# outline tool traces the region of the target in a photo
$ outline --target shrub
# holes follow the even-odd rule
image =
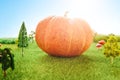
[[[116,57],[120,55],[120,52],[118,43],[117,39],[118,40],[116,36],[114,35],[109,35],[109,37],[107,41],[104,46],[104,54],[105,56],[110,58],[111,60],[111,64],[113,64],[113,59]]]
[[[15,44],[15,39],[10,38],[12,39],[6,38],[2,39],[0,39],[0,43],[3,44]]]
[[[99,34],[98,34],[94,36],[94,42],[96,42],[97,44],[98,41],[103,40],[107,41],[108,37],[107,35]]]

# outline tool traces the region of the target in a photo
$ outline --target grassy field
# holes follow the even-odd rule
[[[104,56],[101,50],[97,50],[95,46],[95,43],[93,43],[89,49],[82,55],[77,57],[66,58],[58,57],[53,57],[46,54],[41,50],[39,49],[35,43],[31,43],[28,48],[24,49],[25,50],[24,57],[22,57],[21,53],[21,49],[17,48],[17,47],[15,44],[11,45],[3,45],[3,47],[11,47],[13,52],[15,56],[15,70],[13,71],[10,69],[7,70],[7,77],[4,78],[2,74],[2,70],[0,68],[0,80],[120,80],[120,75],[119,77],[120,71],[120,58],[116,58],[114,61],[114,64],[111,65],[109,59]]]

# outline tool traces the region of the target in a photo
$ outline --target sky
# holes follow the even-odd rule
[[[69,12],[68,15],[68,17],[73,18],[78,18],[86,20],[92,29],[94,31],[100,34],[108,34],[113,33],[119,35],[120,35],[120,0],[0,0],[0,38],[5,37],[18,37],[19,31],[23,21],[25,22],[25,26],[26,26],[28,34],[31,32],[29,31],[35,31],[36,29],[37,24],[42,20],[49,16],[64,16],[64,14],[67,10]]]

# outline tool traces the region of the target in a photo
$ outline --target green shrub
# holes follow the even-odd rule
[[[120,35],[116,35],[116,36],[118,40],[119,43],[120,41]]]
[[[108,37],[107,35],[99,34],[98,34],[94,36],[94,40],[93,41],[97,43],[98,41],[103,40],[107,41]]]
[[[15,44],[15,39],[9,38],[2,38],[1,40],[0,38],[0,43],[3,44]]]
[[[107,41],[104,46],[104,54],[105,56],[110,58],[111,60],[111,64],[113,64],[113,59],[118,56],[120,55],[120,53],[118,41],[117,37],[114,35],[109,35],[109,37]]]

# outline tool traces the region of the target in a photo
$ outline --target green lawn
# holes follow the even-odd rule
[[[3,47],[11,47],[15,56],[15,70],[13,71],[10,69],[7,70],[7,76],[5,79],[2,74],[2,70],[0,68],[0,80],[120,80],[120,75],[119,77],[120,71],[120,58],[116,58],[113,65],[110,64],[109,58],[106,58],[103,54],[101,50],[97,50],[95,46],[97,44],[93,43],[89,49],[85,52],[81,56],[68,58],[56,57],[49,56],[39,49],[35,43],[31,43],[28,48],[24,49],[25,51],[24,57],[22,57],[21,53],[21,49],[19,49],[15,46],[17,45],[3,45]]]

